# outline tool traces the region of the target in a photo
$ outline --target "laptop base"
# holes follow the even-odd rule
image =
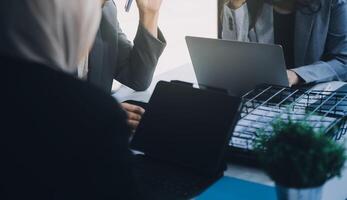
[[[204,177],[189,170],[181,168],[173,167],[173,165],[162,161],[155,161],[147,156],[141,155],[136,155],[134,158],[134,170],[133,168],[134,177],[140,189],[149,199],[154,200],[181,200],[190,199],[199,195],[211,185],[224,175],[220,174],[214,177]]]

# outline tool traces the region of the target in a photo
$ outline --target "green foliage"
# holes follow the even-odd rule
[[[336,176],[340,176],[346,159],[345,150],[344,146],[336,143],[334,140],[324,135],[323,131],[317,131],[306,122],[295,122],[290,119],[286,120],[279,119],[272,125],[273,129],[273,135],[269,136],[262,132],[255,144],[255,149],[259,156],[258,158],[263,165],[265,170],[274,181],[279,185],[291,188],[308,188],[321,186],[328,180]]]

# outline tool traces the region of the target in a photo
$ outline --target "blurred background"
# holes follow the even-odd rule
[[[185,42],[185,36],[189,35],[205,37],[210,37],[217,38],[217,1],[215,0],[210,1],[194,0],[164,0],[160,14],[160,22],[159,20],[160,27],[168,43],[166,48],[159,62],[155,75],[157,75],[184,64],[190,62],[189,54]],[[126,0],[114,0],[117,5],[120,24],[124,32],[125,32],[131,41],[135,36],[138,24],[138,13],[136,3],[133,4],[130,12],[128,13],[124,12],[124,7]]]

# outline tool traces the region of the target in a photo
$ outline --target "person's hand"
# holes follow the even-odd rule
[[[150,33],[156,38],[158,37],[158,24],[159,12],[162,2],[162,0],[136,0],[138,6],[140,18],[140,22],[147,30]]]
[[[230,8],[235,9],[237,9],[241,7],[246,1],[247,0],[230,0],[228,4],[227,4]]]
[[[138,106],[127,103],[123,103],[121,104],[122,108],[126,111],[128,117],[127,122],[128,124],[132,129],[134,131],[136,130],[140,122],[145,111],[143,108]]]
[[[162,0],[136,0],[140,13],[155,14],[159,12],[162,2]]]
[[[298,75],[293,71],[291,70],[287,70],[287,74],[289,82],[289,86],[291,87],[300,83],[300,79]]]

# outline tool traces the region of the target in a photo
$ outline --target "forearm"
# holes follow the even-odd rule
[[[306,83],[315,83],[331,81],[346,81],[347,79],[347,65],[335,59],[327,62],[321,61],[319,61],[310,65],[303,66],[292,70],[293,71],[299,75],[305,82]]]
[[[347,26],[345,26],[347,17],[347,3],[344,1],[335,0],[333,4],[330,16],[329,29],[327,36],[324,40],[325,40],[324,55],[321,56],[322,60],[316,62],[309,65],[303,66],[293,70],[307,83],[312,83],[331,81],[347,81]]]
[[[134,47],[129,43],[123,35],[123,39],[120,40],[119,47],[123,50],[119,52],[118,69],[115,74],[115,78],[122,83],[135,90],[140,91],[144,90],[148,88],[151,82],[158,60],[164,49],[166,45],[165,39],[158,28],[158,38],[153,37],[151,33],[142,25],[140,24],[138,28],[138,31],[134,40]]]

